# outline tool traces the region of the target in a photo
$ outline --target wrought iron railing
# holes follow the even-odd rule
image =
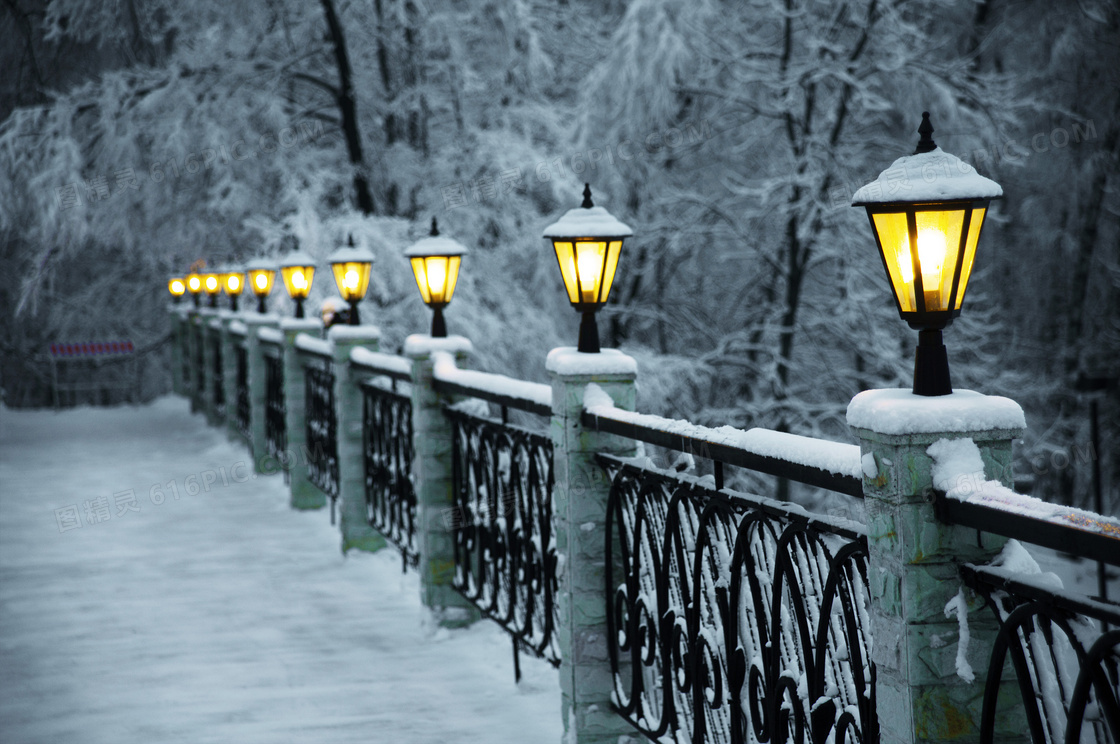
[[[205,393],[205,386],[204,343],[206,336],[203,325],[193,324],[190,331],[192,339],[193,361],[193,388],[192,395],[199,404],[203,401]]]
[[[410,397],[369,382],[363,382],[363,442],[367,512],[370,525],[399,549],[405,566],[418,564],[419,556],[416,534],[417,501],[411,478],[412,452],[412,406]]]
[[[251,412],[248,373],[248,353],[243,341],[235,345],[236,359],[236,390],[237,394],[236,407],[236,421],[238,430],[246,440],[251,442],[252,438],[250,423]]]
[[[335,378],[331,358],[301,349],[300,354],[304,367],[306,396],[305,400],[307,445],[310,453],[307,464],[309,480],[329,497],[331,504],[331,524],[335,523],[335,507],[339,492],[339,475],[337,437],[337,424],[334,386]]]
[[[215,410],[219,419],[225,417],[225,403],[224,378],[221,337],[215,332],[211,332],[209,336],[212,352],[212,391]]]
[[[191,394],[189,387],[191,380],[190,376],[192,359],[191,354],[191,339],[192,329],[188,319],[178,324],[178,337],[176,340],[180,345],[181,354],[180,354],[182,389],[187,391],[188,396]]]
[[[266,393],[265,408],[265,439],[268,453],[282,467],[286,482],[289,476],[285,454],[287,447],[283,362],[280,347],[266,342],[262,338],[261,345],[264,360]]]

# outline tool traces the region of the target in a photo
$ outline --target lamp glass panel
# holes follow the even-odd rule
[[[573,242],[563,241],[553,241],[554,246],[563,280],[570,302],[574,304],[579,302],[579,287],[576,275],[573,246]]]
[[[443,303],[449,303],[453,296],[456,286],[461,260],[461,256],[445,256],[446,276]]]
[[[621,240],[611,241],[608,246],[606,267],[601,287],[601,302],[605,303],[608,299],[610,291],[612,287],[622,244]]]
[[[986,208],[982,207],[973,210],[965,249],[964,260],[960,277],[955,309],[960,309],[970,276],[982,226],[986,213]]]
[[[584,303],[601,303],[600,294],[605,267],[607,248],[607,241],[576,241],[575,246],[575,252],[576,270],[579,281],[579,291],[580,301]]]
[[[169,291],[173,296],[178,297],[183,295],[186,290],[186,286],[182,279],[176,278],[170,280],[168,285]]]
[[[422,257],[412,257],[410,260],[417,285],[422,297],[423,302],[426,304],[431,304],[431,296],[428,283],[426,263],[426,258]]]
[[[348,302],[361,300],[365,295],[368,285],[371,269],[371,264],[367,262],[339,262],[331,265],[337,287],[341,296]]]
[[[200,276],[196,274],[188,276],[187,283],[188,288],[192,293],[196,294],[202,290],[202,280]]]
[[[261,269],[250,271],[249,277],[250,285],[254,293],[258,296],[263,296],[267,297],[270,293],[274,279],[275,272],[271,270]]]
[[[960,247],[960,240],[965,213],[964,209],[949,210],[928,210],[916,212],[917,241],[918,245],[917,257],[921,272],[925,305],[925,311],[948,311]],[[908,233],[906,244],[909,250]]]
[[[244,289],[245,277],[244,273],[235,272],[231,272],[226,274],[224,278],[225,290],[228,295],[240,295]]]
[[[209,294],[217,294],[221,288],[221,283],[217,274],[208,274],[204,276],[203,280],[205,291]]]
[[[872,218],[882,251],[891,284],[902,312],[913,312],[917,310],[915,302],[913,282],[914,278],[913,263],[909,250],[909,242],[906,212],[872,213]]]
[[[281,274],[290,297],[294,299],[303,299],[309,295],[315,269],[313,266],[289,266],[281,268]]]

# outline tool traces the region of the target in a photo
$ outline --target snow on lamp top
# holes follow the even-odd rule
[[[287,255],[279,264],[281,268],[315,266],[317,261],[308,254],[302,251],[298,250]]]
[[[439,233],[436,219],[433,217],[431,230],[429,235],[417,241],[404,252],[405,257],[411,258],[435,256],[461,256],[470,252],[466,246],[453,239]]]
[[[374,254],[366,248],[362,247],[356,247],[351,239],[348,245],[342,246],[333,252],[328,258],[328,262],[332,264],[345,263],[370,263],[374,261]]]
[[[255,271],[274,271],[277,269],[277,265],[275,261],[267,257],[257,257],[247,262],[245,269],[250,272]]]
[[[546,227],[542,236],[547,239],[564,238],[601,238],[606,239],[631,237],[633,233],[630,227],[617,219],[604,208],[590,205],[589,188],[585,193],[585,205],[570,210],[557,221]]]

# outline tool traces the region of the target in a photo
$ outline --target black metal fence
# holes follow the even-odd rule
[[[454,506],[448,516],[455,531],[455,588],[484,614],[504,627],[514,637],[515,651],[524,650],[559,665],[560,659],[556,636],[557,556],[552,530],[553,454],[552,441],[547,435],[449,408],[445,410],[453,425],[453,480]]]
[[[266,398],[265,403],[265,437],[268,454],[283,467],[285,481],[289,477],[284,454],[287,447],[283,363],[279,347],[267,345],[262,341],[262,346],[265,369]]]
[[[612,481],[608,510],[606,575],[609,651],[615,683],[615,710],[648,738],[663,742],[828,741],[878,741],[873,666],[871,662],[866,536],[852,527],[762,498],[708,488],[692,480],[600,455]]]
[[[220,336],[212,330],[208,337],[211,345],[213,403],[219,419],[225,415],[225,400],[222,345]]]
[[[417,566],[419,558],[415,527],[417,503],[411,477],[412,453],[412,406],[410,397],[368,382],[361,384],[363,394],[363,446],[365,465],[365,491],[369,524],[398,548],[406,565]]]
[[[236,420],[238,430],[246,440],[251,442],[252,436],[250,424],[251,411],[248,372],[248,355],[243,340],[235,345],[236,359],[236,391],[237,395],[236,406]]]
[[[331,359],[306,352],[301,352],[304,364],[306,397],[305,401],[307,420],[306,432],[308,449],[312,454],[308,459],[308,479],[329,497],[331,502],[331,523],[335,521],[335,503],[339,495],[339,476],[337,438],[337,424],[334,387],[335,378]]]

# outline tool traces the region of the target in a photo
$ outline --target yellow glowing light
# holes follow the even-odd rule
[[[358,272],[354,269],[350,269],[345,272],[344,284],[345,288],[352,291],[357,289],[360,280]]]
[[[292,276],[292,285],[298,289],[303,289],[307,288],[307,282],[304,273],[297,269]]]
[[[268,278],[262,273],[258,273],[255,278],[255,284],[258,290],[263,290],[267,289],[268,285]]]
[[[189,288],[192,293],[198,293],[201,289],[201,278],[197,276],[193,276],[188,279]]]
[[[600,305],[607,301],[613,281],[622,244],[621,240],[606,240],[584,239],[573,241],[554,239],[553,243],[569,299],[574,304]]]
[[[176,297],[183,295],[186,290],[186,287],[184,283],[181,279],[176,278],[169,281],[169,290],[172,295]]]
[[[216,277],[211,275],[206,277],[205,282],[205,286],[207,291],[212,293],[218,291],[218,281]]]

